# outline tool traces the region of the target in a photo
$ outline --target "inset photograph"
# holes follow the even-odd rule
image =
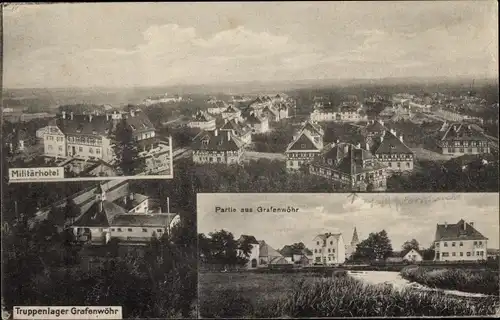
[[[195,198],[180,186],[172,184],[172,180],[158,181],[124,180],[36,183],[28,184],[11,184],[3,188],[2,220],[2,310],[8,320],[12,316],[16,307],[41,306],[116,306],[122,308],[123,319],[138,318],[197,318],[197,247]]]
[[[173,156],[172,137],[159,132],[144,111],[136,106],[114,107],[103,105],[81,104],[79,105],[64,105],[50,109],[50,113],[34,118],[26,118],[22,108],[20,118],[12,117],[13,113],[4,113],[3,129],[4,135],[4,158],[9,174],[9,182],[73,181],[138,179],[171,179],[173,175]]]
[[[497,195],[468,193],[460,194],[283,194],[198,194],[197,211],[199,269],[199,314],[201,318],[271,318],[447,316],[483,316],[499,314],[499,200]]]

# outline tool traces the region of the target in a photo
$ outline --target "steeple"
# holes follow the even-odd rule
[[[356,244],[360,243],[359,242],[359,240],[356,228],[355,226],[353,233],[352,239],[351,241],[351,245]]]

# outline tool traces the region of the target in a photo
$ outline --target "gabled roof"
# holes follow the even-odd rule
[[[56,126],[65,134],[74,134],[97,135],[107,135],[111,131],[113,127],[113,123],[111,119],[107,119],[105,115],[74,115],[72,120],[67,114],[65,119],[59,117],[56,121]]]
[[[312,163],[319,166],[329,168],[346,174],[353,175],[368,171],[376,170],[386,168],[383,164],[377,161],[369,151],[355,146],[349,143],[340,143],[327,149],[324,153],[315,158]],[[371,160],[371,164],[367,164],[364,160]]]
[[[409,250],[405,250],[400,253],[403,258],[408,254],[412,252],[413,253],[415,253],[421,256],[422,256],[422,254],[419,250],[411,249]]]
[[[320,142],[315,142],[314,139],[308,131],[303,131],[300,135],[295,138],[287,147],[286,152],[290,151],[299,150],[321,150]]]
[[[125,209],[117,205],[112,202],[106,200],[102,201],[102,206],[100,200],[96,200],[89,208],[86,212],[82,214],[78,220],[73,224],[74,226],[91,227],[109,227],[115,216],[122,214],[126,214],[127,212]]]
[[[229,105],[224,112],[225,113],[237,113],[241,111],[236,107],[233,105]]]
[[[341,233],[333,233],[330,232],[326,233],[319,234],[313,239],[319,238],[324,241],[331,237],[336,237],[334,238],[339,239],[341,235]]]
[[[154,127],[150,120],[144,112],[140,111],[135,111],[133,116],[129,114],[125,118],[127,125],[132,128],[134,134],[138,132],[154,130]]]
[[[141,194],[133,193],[135,194],[130,194],[123,197],[118,198],[114,201],[113,202],[117,205],[118,205],[128,211],[134,208],[149,198],[150,197]]]
[[[273,248],[266,243],[266,242],[262,240],[258,242],[260,247],[259,252],[259,257],[270,257],[268,258],[274,257],[278,257],[283,258],[283,255]]]
[[[454,224],[437,224],[435,237],[435,241],[460,240],[489,240],[479,232],[472,226],[468,223],[466,223],[462,218],[458,223]]]
[[[351,243],[359,243],[359,238],[358,236],[356,226],[354,229],[352,238]]]
[[[322,127],[318,124],[311,121],[306,121],[302,127],[299,131],[300,132],[304,131],[308,131],[314,134],[324,135],[324,131]]]
[[[260,246],[260,242],[256,240],[257,239],[253,236],[247,235],[241,235],[239,239],[238,240],[239,243],[241,243],[245,241],[248,243],[253,244],[259,244]]]
[[[390,131],[386,131],[385,135],[383,137],[383,141],[379,142],[374,146],[375,154],[399,154],[403,153],[408,154],[413,153],[409,147],[394,134]]]
[[[441,140],[487,140],[483,133],[478,130],[472,125],[459,123],[455,123],[450,125],[443,136]]]
[[[246,134],[252,130],[245,124],[240,123],[233,119],[228,121],[220,128],[221,131],[234,130],[238,136],[242,136]]]
[[[195,150],[223,151],[237,151],[243,147],[243,143],[240,139],[230,132],[229,133],[230,137],[228,137],[228,131],[213,130],[215,131],[202,131],[193,139],[192,148]],[[202,142],[207,140],[207,143]]]
[[[373,121],[368,122],[366,126],[364,127],[364,131],[368,133],[368,132],[373,133],[381,133],[388,130],[387,129],[380,121],[375,121],[371,120]]]
[[[198,111],[193,117],[193,121],[200,122],[205,122],[212,121],[214,118],[210,115],[207,113],[202,111]]]
[[[251,124],[259,124],[264,122],[268,119],[259,116],[254,113],[250,113],[246,118],[246,121]]]
[[[269,260],[268,264],[276,265],[285,264],[291,264],[283,257],[278,257],[276,256]]]

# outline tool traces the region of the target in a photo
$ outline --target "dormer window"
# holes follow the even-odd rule
[[[332,165],[333,164],[333,160],[331,159],[327,159],[328,164]]]
[[[207,145],[208,145],[209,141],[208,139],[203,139],[202,142],[202,144]]]

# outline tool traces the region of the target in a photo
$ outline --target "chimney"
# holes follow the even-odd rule
[[[93,115],[91,114],[89,114],[89,122],[93,121],[92,120]]]
[[[226,117],[224,120],[225,125],[228,121],[228,119]]]
[[[371,150],[370,149],[369,144],[370,143],[366,142],[366,146],[365,146],[367,151]]]
[[[135,115],[135,112],[132,108],[130,111],[131,118],[132,117],[136,116]]]
[[[110,116],[107,112],[106,114],[106,121],[109,121],[110,117]]]
[[[126,205],[128,201],[126,200],[129,199],[125,196],[123,199],[124,204]]]
[[[344,145],[344,148],[343,149],[345,154],[347,154],[349,151],[349,146],[346,142]]]
[[[231,139],[231,131],[227,131],[227,138],[229,142]]]
[[[474,222],[469,222],[469,225],[472,227],[474,227]]]
[[[384,139],[384,133],[380,138],[380,142],[382,143]]]
[[[62,111],[62,118],[65,119],[66,119],[66,111]]]
[[[444,223],[445,228],[447,228],[447,225],[448,227],[446,220]]]
[[[129,196],[130,200],[134,200],[134,194],[132,191]]]
[[[358,142],[356,146],[357,149],[361,149],[361,144]]]
[[[402,143],[403,141],[403,135],[400,135],[399,138]]]
[[[333,149],[336,145],[336,143],[334,142],[333,143],[332,141],[331,146]]]
[[[465,232],[467,228],[467,223],[464,221],[463,228]]]
[[[218,134],[218,129],[215,129],[214,132],[214,136],[216,136],[217,138]]]

